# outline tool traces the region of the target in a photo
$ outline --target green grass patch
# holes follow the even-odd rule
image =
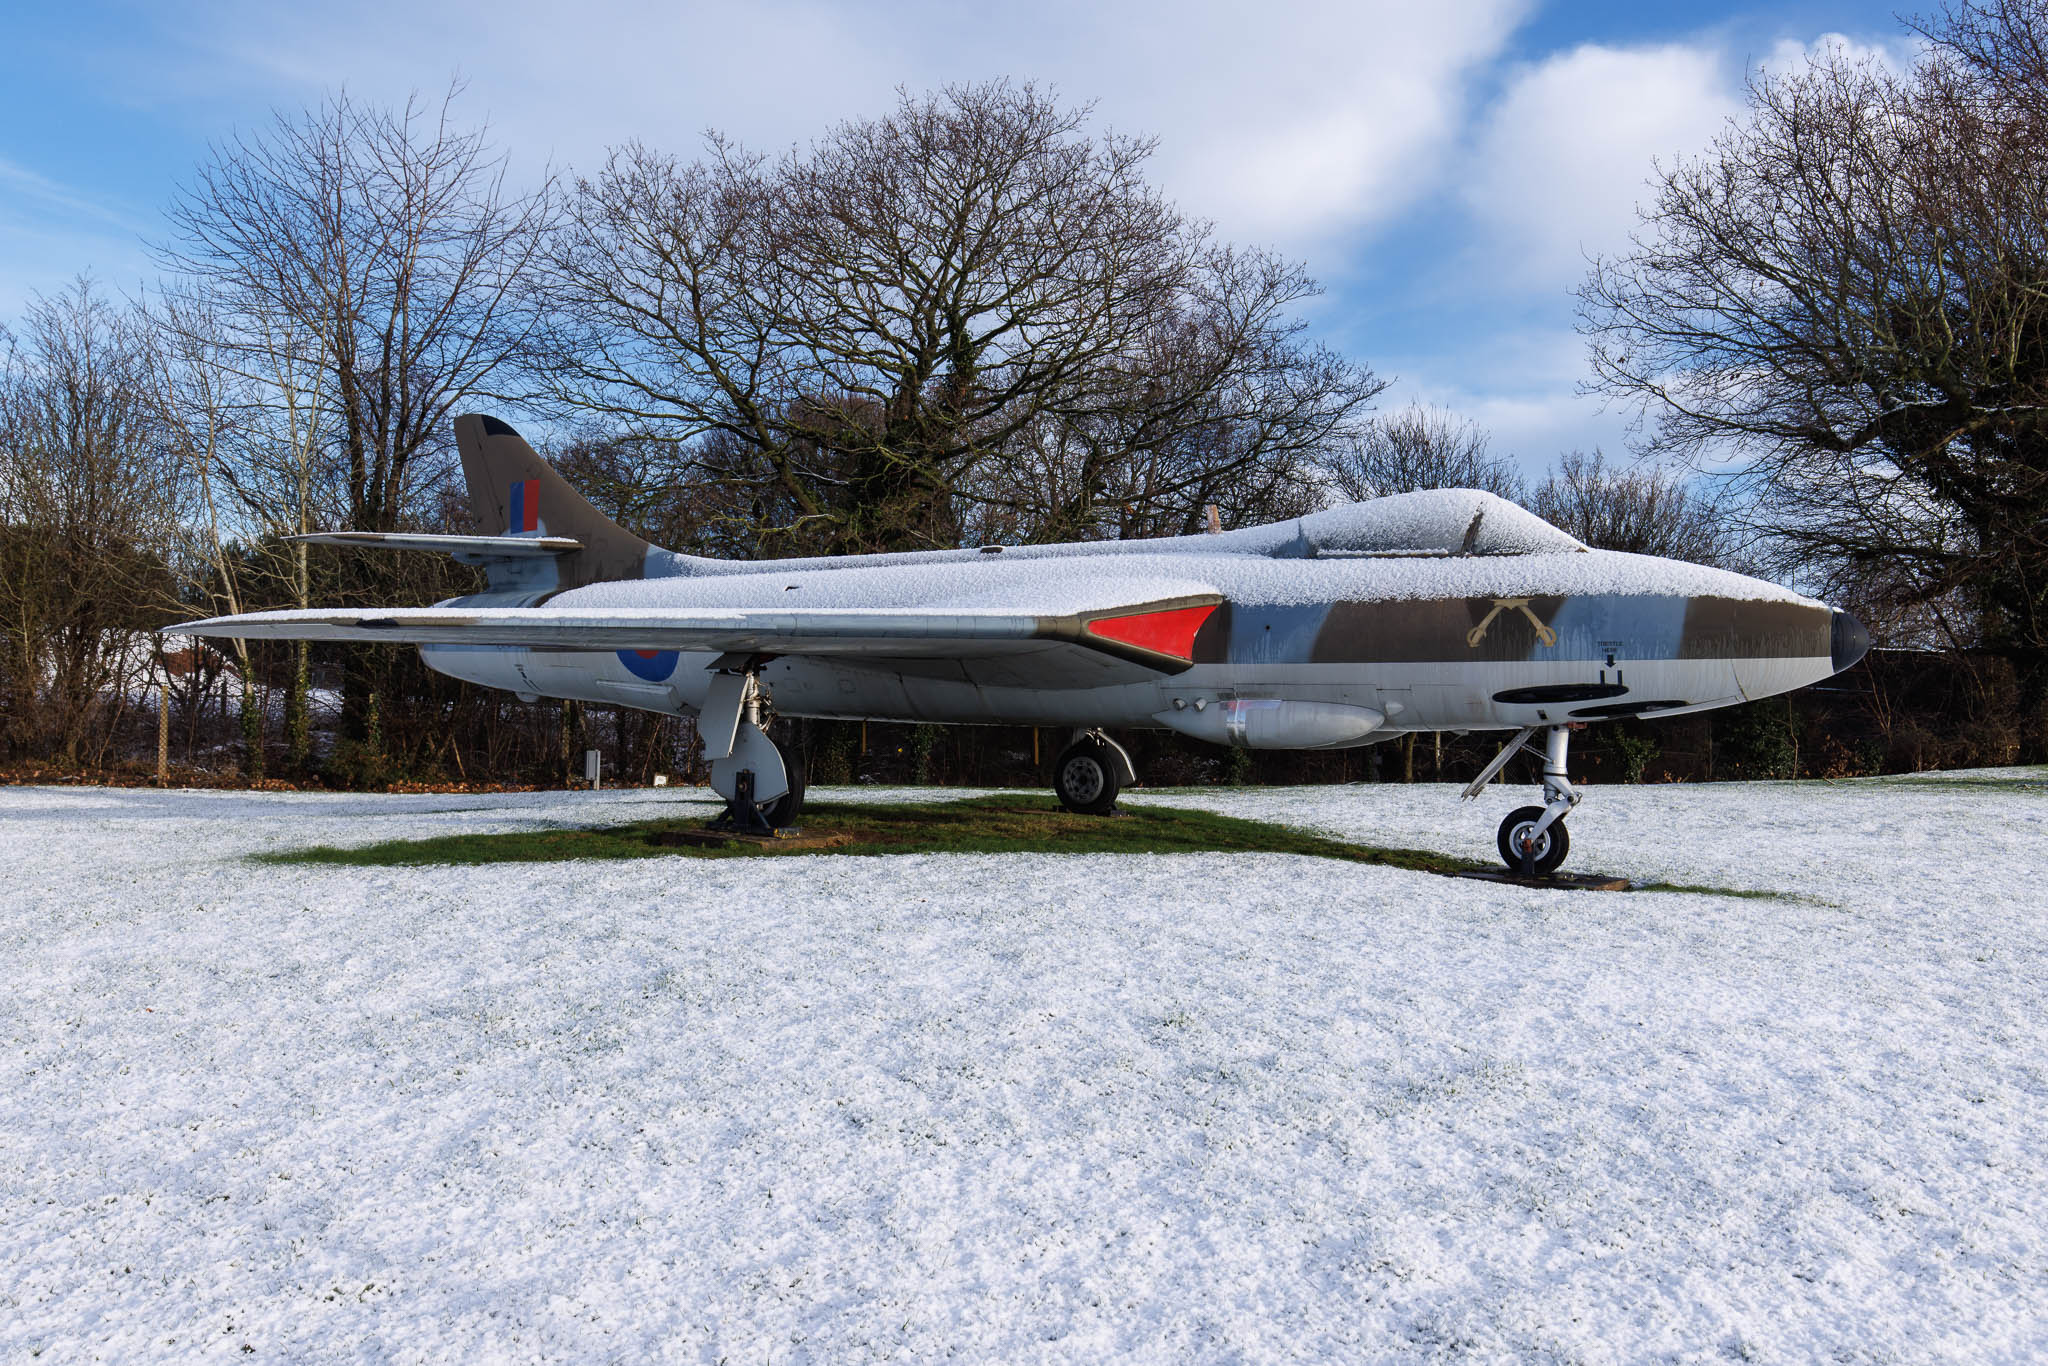
[[[1471,862],[1426,850],[1369,846],[1283,826],[1200,810],[1132,804],[1113,817],[1076,816],[1045,795],[995,794],[936,803],[873,803],[816,800],[805,807],[805,830],[849,835],[852,842],[827,848],[790,848],[750,844],[698,845],[663,843],[662,836],[703,829],[702,808],[690,815],[595,828],[559,828],[388,841],[354,848],[323,846],[251,855],[257,863],[338,866],[453,866],[594,859],[691,858],[778,858],[827,855],[1046,853],[1081,854],[1149,854],[1236,852],[1295,854],[1449,876],[1472,867]],[[1803,899],[1767,891],[1656,883],[1633,889],[1779,900]]]
[[[1863,781],[1889,788],[1908,787],[1918,790],[1983,791],[2036,794],[2048,794],[2048,769],[2037,769],[2027,773],[1992,775],[1947,776],[1906,774],[1877,776]]]
[[[706,847],[660,843],[664,834],[703,828],[702,815],[652,820],[605,828],[562,828],[391,841],[353,848],[326,846],[254,855],[258,862],[342,866],[466,865],[582,859],[788,857],[822,854],[846,856],[927,853],[983,854],[1020,852],[1070,854],[1232,852],[1287,853],[1446,874],[1468,865],[1435,852],[1360,845],[1285,827],[1203,811],[1135,805],[1110,818],[1074,815],[1044,796],[995,795],[938,803],[871,804],[818,801],[805,806],[804,829],[847,834],[853,842],[828,849],[784,849],[740,843]]]
[[[1749,899],[1808,903],[1827,905],[1833,904],[1797,894],[1769,890],[1725,888],[1701,885],[1653,882],[1632,884],[1631,891],[1696,894]]]

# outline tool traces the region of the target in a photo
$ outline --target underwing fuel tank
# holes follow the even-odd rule
[[[1197,707],[1163,710],[1153,717],[1159,724],[1194,738],[1229,747],[1252,749],[1299,749],[1342,748],[1367,743],[1386,720],[1383,713],[1375,709],[1341,704],[1268,698],[1232,698]]]

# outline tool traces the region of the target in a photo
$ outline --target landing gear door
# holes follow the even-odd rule
[[[780,754],[771,739],[755,725],[740,725],[729,753],[711,761],[710,786],[730,803],[735,797],[739,772],[750,771],[754,774],[752,796],[756,805],[767,805],[790,791],[787,773]]]

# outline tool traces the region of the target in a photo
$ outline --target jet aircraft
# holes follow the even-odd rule
[[[488,535],[326,532],[300,538],[319,544],[442,552],[485,570],[487,591],[419,609],[269,611],[176,624],[169,634],[415,644],[436,671],[532,699],[547,696],[694,716],[728,822],[755,829],[790,825],[804,798],[799,758],[768,735],[773,716],[1044,726],[1072,732],[1053,766],[1053,792],[1072,811],[1104,814],[1138,775],[1108,728],[1164,728],[1221,745],[1260,749],[1346,748],[1418,731],[1506,731],[1512,737],[1463,794],[1474,799],[1517,752],[1540,757],[1542,801],[1508,813],[1496,844],[1509,869],[1548,875],[1569,849],[1564,819],[1582,797],[1565,772],[1570,734],[1590,722],[1701,711],[1797,689],[1847,668],[1866,652],[1868,636],[1852,616],[1761,579],[1668,559],[1592,549],[1511,502],[1478,490],[1431,490],[1340,506],[1284,523],[1185,537],[729,563],[659,549],[604,518],[501,419],[471,414],[454,422],[474,514]]]

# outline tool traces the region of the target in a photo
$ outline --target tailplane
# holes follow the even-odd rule
[[[478,532],[492,536],[571,538],[581,548],[554,558],[562,590],[600,581],[641,578],[648,574],[650,555],[659,562],[669,559],[667,553],[622,528],[598,511],[501,419],[473,413],[455,418],[454,427]]]

